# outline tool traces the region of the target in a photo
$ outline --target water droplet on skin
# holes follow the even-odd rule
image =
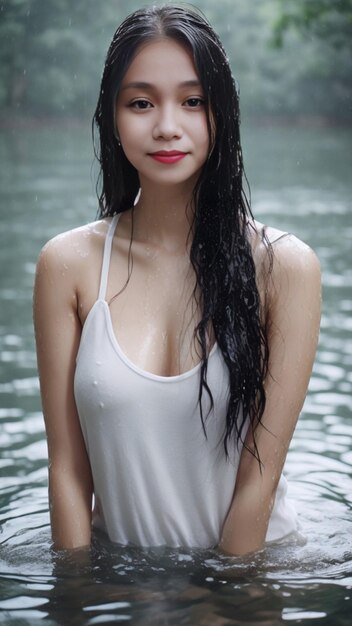
[[[102,410],[103,409],[105,405],[103,404],[105,403],[101,402],[100,401],[99,406]]]
[[[78,255],[82,258],[86,258],[89,254],[88,252],[81,249],[79,243],[77,242],[76,241],[73,245]]]
[[[94,386],[97,386],[98,385],[98,381],[96,380],[94,380],[93,383]]]

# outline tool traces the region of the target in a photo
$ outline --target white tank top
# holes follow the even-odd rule
[[[108,305],[105,299],[113,238],[118,219],[116,215],[111,221],[105,241],[99,296],[89,313],[83,328],[77,359],[74,386],[75,397],[82,430],[91,466],[94,485],[93,526],[105,532],[112,542],[142,546],[198,547],[209,548],[218,545],[223,524],[232,500],[241,448],[233,443],[229,446],[229,460],[225,456],[223,442],[228,390],[228,371],[217,343],[209,355],[207,380],[213,396],[214,408],[206,420],[206,438],[202,428],[198,399],[200,364],[180,375],[168,377],[156,375],[143,370],[132,363],[122,351],[115,336]],[[281,477],[266,539],[275,541],[296,529],[296,515],[286,496],[286,480]],[[209,405],[207,394],[203,392],[203,411],[206,416]]]

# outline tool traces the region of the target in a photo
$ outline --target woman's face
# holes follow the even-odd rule
[[[138,50],[123,79],[116,103],[115,117],[116,129],[126,156],[139,173],[141,187],[146,181],[159,185],[177,185],[196,181],[209,152],[209,135],[208,131],[205,98],[191,55],[183,46],[171,39],[164,38],[145,44]]]

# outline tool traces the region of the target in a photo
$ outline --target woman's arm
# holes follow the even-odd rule
[[[77,278],[74,255],[70,251],[72,245],[70,237],[61,236],[45,246],[38,261],[34,293],[34,319],[42,403],[47,436],[49,463],[49,492],[50,512],[53,542],[56,549],[69,549],[90,544],[91,530],[92,482],[90,469],[73,394],[73,384],[76,356],[80,339],[81,326],[77,312],[77,295],[74,282]]]
[[[274,249],[273,272],[270,280],[268,341],[269,345],[269,370],[265,383],[267,401],[261,424],[255,430],[255,440],[262,464],[261,471],[258,462],[250,452],[243,447],[240,461],[232,504],[225,522],[219,547],[226,553],[240,555],[260,549],[264,543],[278,483],[295,426],[305,398],[316,351],[320,320],[320,272],[318,260],[310,248],[292,236],[281,240]],[[248,433],[245,445],[254,450],[252,433]]]

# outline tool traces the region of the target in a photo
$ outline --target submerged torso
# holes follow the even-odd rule
[[[75,398],[93,475],[95,500],[93,524],[106,532],[112,541],[148,546],[155,545],[211,547],[219,541],[222,526],[232,499],[241,448],[232,443],[227,460],[222,443],[224,432],[228,392],[228,372],[217,344],[213,345],[209,358],[207,380],[215,403],[211,412],[207,394],[203,393],[202,405],[205,421],[206,437],[203,430],[198,399],[200,367],[193,351],[184,349],[178,362],[167,359],[159,359],[158,373],[153,372],[153,360],[149,361],[149,369],[143,369],[143,350],[138,353],[132,349],[139,342],[123,341],[123,325],[118,323],[124,309],[137,320],[138,311],[128,310],[127,288],[122,309],[116,306],[113,317],[106,298],[112,243],[118,217],[114,217],[111,222],[106,240],[99,295],[85,321],[78,354],[75,378]],[[267,540],[278,539],[296,528],[295,514],[285,497],[286,481],[281,478],[269,526]],[[183,338],[184,347],[194,330],[189,328]],[[140,315],[148,318],[149,311],[139,310]],[[144,307],[153,300],[145,296]],[[166,340],[165,357],[170,352]],[[147,340],[153,344],[153,331]],[[148,353],[148,341],[143,348]],[[169,375],[160,375],[161,369]],[[170,376],[174,369],[178,374]]]

